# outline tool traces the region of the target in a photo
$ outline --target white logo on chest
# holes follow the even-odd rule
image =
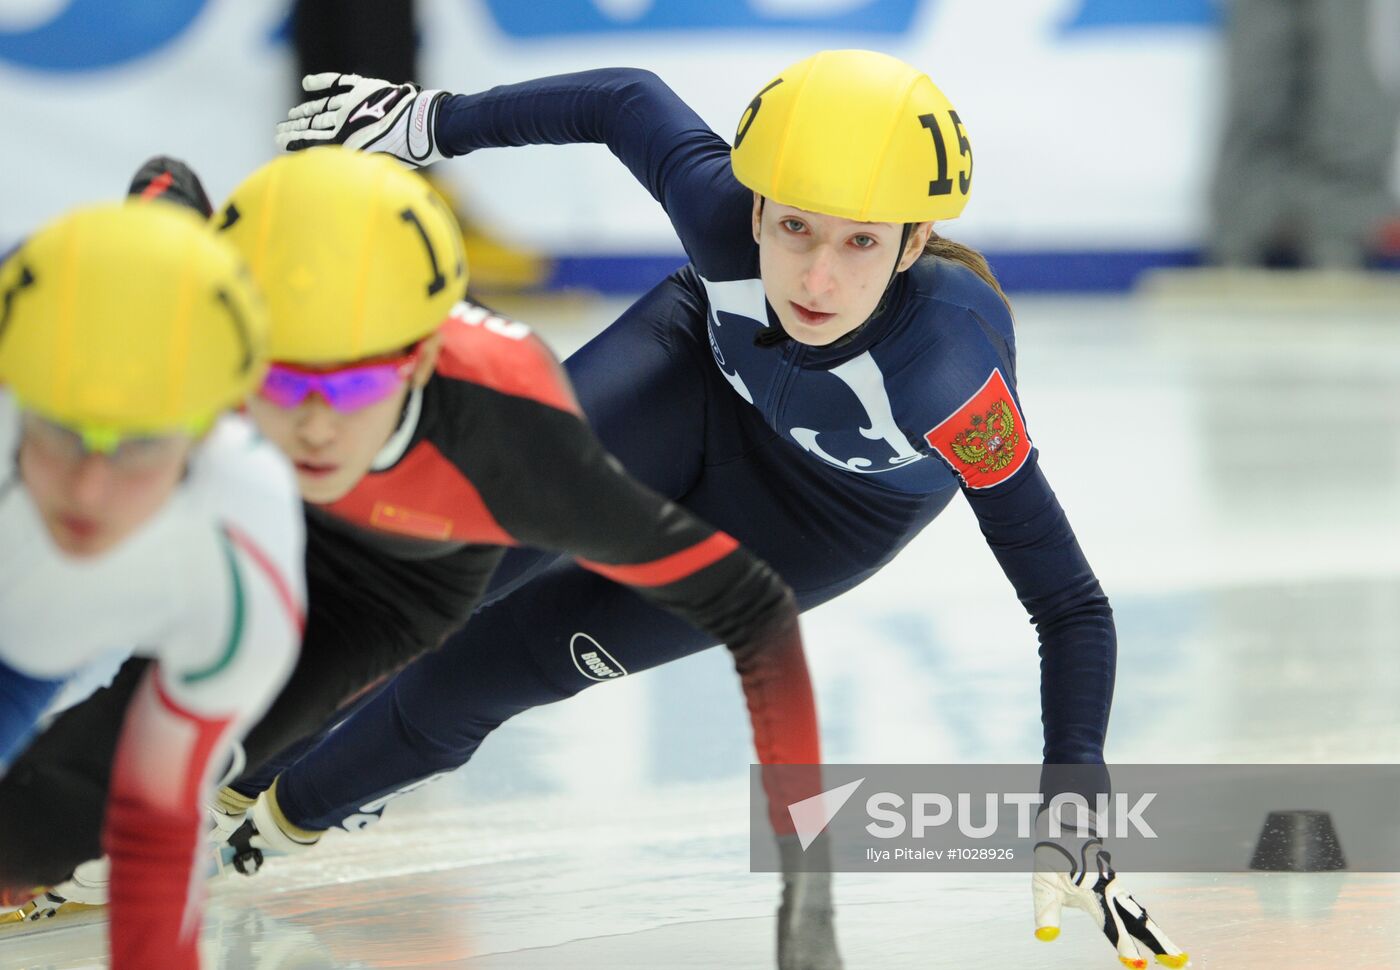
[[[874,474],[890,471],[921,458],[900,431],[893,416],[892,407],[885,389],[883,375],[868,351],[834,368],[829,371],[847,385],[861,404],[869,421],[869,427],[859,427],[860,434],[868,440],[886,442],[895,454],[879,467],[868,458],[857,456],[844,461],[826,452],[817,441],[821,432],[805,428],[792,428],[790,432],[794,440],[802,447],[828,463],[857,473]]]
[[[796,427],[790,430],[791,437],[801,447],[833,466],[863,474],[877,474],[890,471],[920,459],[922,455],[915,451],[897,426],[879,367],[867,352],[828,371],[848,386],[864,410],[869,425],[858,429],[862,436],[872,441],[885,441],[894,455],[878,465],[873,459],[857,456],[844,460],[827,452],[818,441],[821,431]],[[710,305],[708,335],[713,355],[722,374],[742,397],[751,404],[755,402],[752,393],[736,370],[731,370],[716,338],[720,311],[745,317],[763,325],[767,320],[766,296],[760,279],[714,282],[701,277]]]
[[[766,299],[761,280],[755,279],[720,282],[712,282],[701,277],[709,300],[710,308],[707,331],[710,345],[718,367],[723,375],[745,401],[754,405],[753,394],[736,370],[731,370],[717,341],[715,330],[720,327],[719,315],[721,311],[750,319],[760,323],[767,320]]]

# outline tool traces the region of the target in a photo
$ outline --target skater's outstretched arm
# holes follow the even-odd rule
[[[326,73],[307,76],[302,82],[310,100],[292,109],[287,120],[278,126],[277,143],[289,152],[323,144],[342,144],[355,150],[389,153],[414,167],[486,148],[549,144],[593,143],[606,145],[665,209],[682,245],[703,275],[711,277],[734,250],[734,241],[750,239],[752,193],[735,179],[730,166],[730,143],[711,129],[665,82],[648,70],[618,67],[546,77],[462,95],[349,74]]]
[[[176,593],[185,597],[187,621],[156,652],[160,660],[149,668],[127,709],[116,751],[102,844],[112,863],[111,899],[113,966],[196,968],[202,893],[191,872],[204,822],[203,803],[212,774],[226,765],[231,742],[263,712],[289,673],[301,635],[305,598],[297,561],[288,561],[288,545],[300,553],[300,524],[293,509],[279,508],[260,525],[292,530],[298,541],[269,548],[229,523],[189,556],[190,574],[175,581]]]

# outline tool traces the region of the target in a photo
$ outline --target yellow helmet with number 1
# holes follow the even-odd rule
[[[238,404],[263,376],[268,325],[265,307],[235,251],[216,236],[196,214],[167,203],[132,201],[81,208],[41,228],[0,266],[0,378],[22,406],[81,433],[90,449],[111,450],[125,437],[182,432],[201,434],[219,413]]]
[[[971,189],[973,157],[964,125],[948,100],[924,73],[892,56],[865,50],[824,51],[790,66],[758,92],[741,117],[731,157],[734,173],[740,182],[768,199],[809,211],[861,221],[905,223],[948,220],[961,214]]]
[[[418,341],[439,327],[466,289],[467,269],[460,229],[448,206],[426,181],[383,154],[363,154],[337,147],[320,147],[273,159],[242,182],[214,218],[216,226],[242,253],[267,299],[273,323],[269,354],[273,361],[308,364],[341,363],[389,353]]]

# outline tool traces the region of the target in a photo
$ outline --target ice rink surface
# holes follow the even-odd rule
[[[1019,385],[1030,436],[1116,611],[1120,654],[1107,756],[1111,762],[1400,762],[1400,300],[1354,295],[1207,296],[1170,288],[1152,298],[1018,299]],[[206,967],[233,970],[321,970],[325,968],[771,968],[778,877],[747,872],[747,717],[726,652],[715,650],[522,716],[492,736],[471,766],[393,804],[381,824],[358,834],[333,833],[311,853],[270,862],[258,876],[215,879],[204,932]],[[830,762],[1037,762],[1041,748],[1035,635],[962,502],[958,500],[877,579],[804,618]],[[1123,881],[1198,966],[1230,970],[1389,970],[1400,967],[1400,874],[1133,875]],[[849,970],[1094,969],[1120,966],[1089,917],[1067,911],[1062,938],[1048,945],[1034,939],[1028,877],[963,874],[837,875],[841,943]],[[103,925],[80,917],[38,931],[0,933],[0,969],[104,967]],[[580,298],[511,307],[565,354],[598,330],[622,305]]]

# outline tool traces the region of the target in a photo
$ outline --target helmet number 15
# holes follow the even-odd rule
[[[930,113],[918,116],[921,124],[930,131],[934,143],[937,167],[937,178],[929,182],[928,196],[938,196],[952,194],[953,184],[949,172],[948,154],[942,131],[939,126],[935,115]],[[966,196],[970,189],[973,167],[973,163],[970,143],[956,111],[950,109],[948,113],[958,137],[959,154],[968,158],[967,172],[959,172],[959,191]]]

